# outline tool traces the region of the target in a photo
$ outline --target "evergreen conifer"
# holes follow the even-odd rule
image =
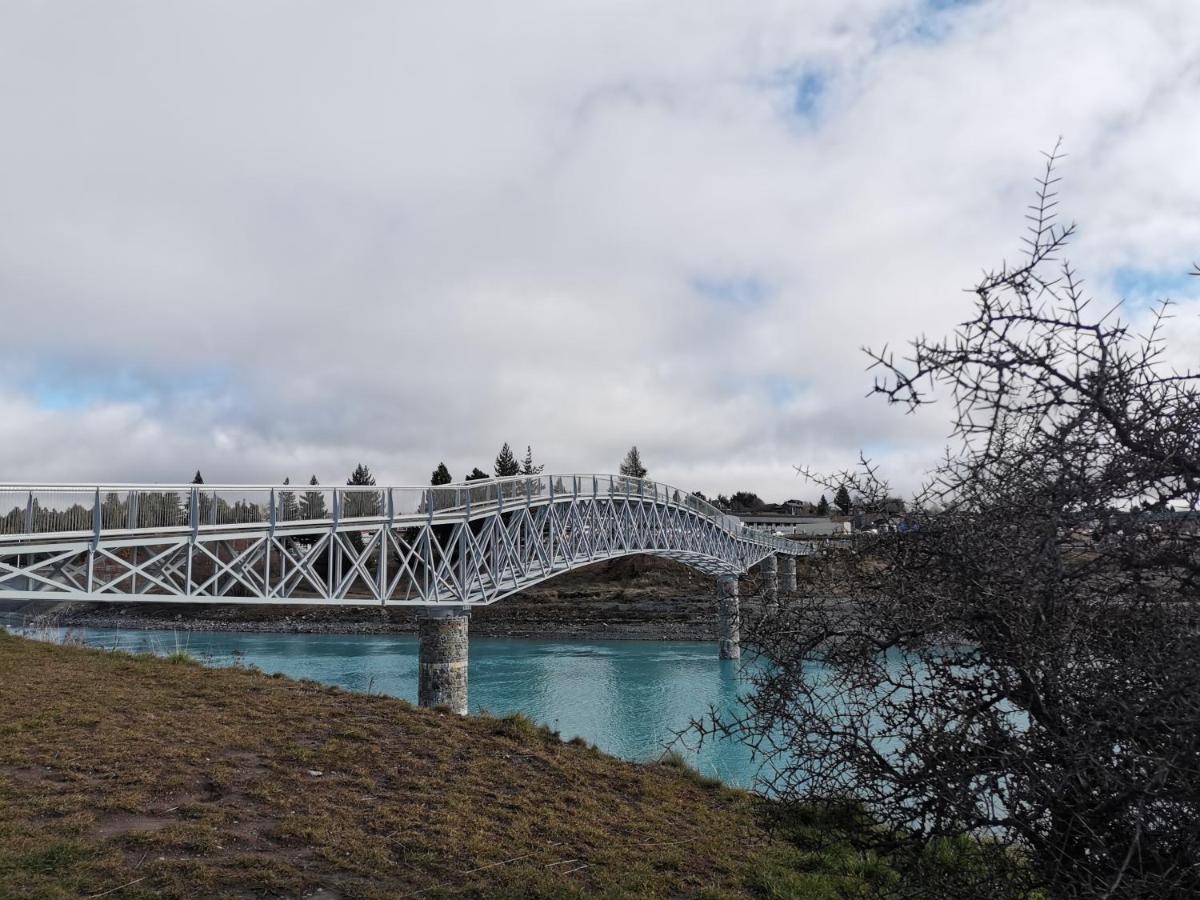
[[[304,520],[322,519],[327,518],[328,514],[323,492],[319,490],[310,490],[303,493],[299,501],[300,513],[300,518]],[[309,486],[314,487],[319,486],[319,482],[315,474],[310,477]]]
[[[520,474],[530,476],[540,474],[544,469],[544,465],[534,465],[532,455],[531,446],[527,445],[527,449],[521,469]]]
[[[647,470],[643,465],[638,448],[635,444],[627,452],[620,466],[620,474],[624,476],[641,479],[645,478],[647,474]]]
[[[295,492],[290,490],[277,492],[277,520],[283,522],[295,521],[299,519],[300,504],[297,500]],[[290,485],[290,477],[286,477],[282,483],[286,486]]]
[[[508,443],[505,442],[496,458],[494,465],[494,470],[496,477],[508,477],[521,474],[521,467],[514,456]]]

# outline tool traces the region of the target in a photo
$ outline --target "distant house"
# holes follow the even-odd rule
[[[899,498],[884,498],[883,500],[869,508],[854,510],[850,518],[855,530],[894,530],[904,519],[906,511],[906,504],[904,500]]]

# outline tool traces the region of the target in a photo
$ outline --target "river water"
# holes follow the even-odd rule
[[[716,643],[625,641],[553,641],[471,638],[469,660],[470,712],[485,710],[496,715],[521,712],[561,733],[564,739],[579,736],[611,754],[638,762],[656,758],[693,717],[702,717],[710,708],[735,709],[739,692],[748,688],[736,662],[718,660]],[[265,672],[310,679],[354,691],[380,693],[417,702],[417,642],[405,635],[360,635],[188,632],[71,628],[70,638],[99,648],[166,654],[182,648],[208,666],[253,665]],[[672,746],[700,771],[741,787],[753,787],[759,767],[745,746],[729,741],[705,742],[700,749],[677,743]],[[68,635],[64,629],[40,628],[31,636],[60,641]]]

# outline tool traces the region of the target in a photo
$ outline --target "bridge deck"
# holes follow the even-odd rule
[[[804,555],[808,545],[745,528],[740,521],[698,497],[665,484],[613,475],[566,474],[500,479],[434,487],[364,487],[200,485],[0,485],[0,598],[104,601],[452,605],[487,604],[559,573],[613,557],[644,552],[674,558],[711,574],[738,574],[770,554]]]

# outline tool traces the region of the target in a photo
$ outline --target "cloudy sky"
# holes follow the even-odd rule
[[[1200,286],[1185,276],[1200,253],[1200,4],[1188,1],[865,0],[443,3],[293,1],[44,3],[3,0],[0,24],[0,481],[180,481],[200,467],[209,481],[341,480],[361,460],[389,483],[423,482],[443,458],[456,476],[490,463],[502,441],[533,450],[551,471],[613,471],[627,445],[638,443],[654,477],[707,492],[752,489],[771,500],[813,494],[791,467],[839,468],[867,449],[901,487],[910,487],[946,439],[944,411],[908,416],[866,396],[870,383],[859,347],[943,332],[969,310],[964,292],[983,269],[1015,257],[1040,152],[1064,136],[1063,209],[1081,225],[1072,256],[1100,298],[1127,297],[1131,317],[1162,292],[1179,299],[1176,353],[1200,358]]]

